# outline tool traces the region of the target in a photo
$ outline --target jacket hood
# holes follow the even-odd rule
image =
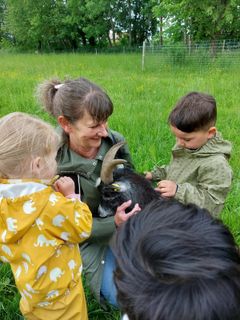
[[[41,197],[42,201],[41,206],[36,206],[36,203],[34,194],[39,192],[44,193],[52,193],[51,189],[44,184],[39,182],[9,179],[0,179],[0,243],[14,243],[20,240],[29,228],[31,228],[34,223],[36,223],[38,217],[41,213],[43,205],[45,207],[44,201],[47,202],[49,197]]]
[[[185,149],[176,145],[175,146],[173,150],[176,151],[185,150],[183,151],[188,152],[194,155],[194,154],[198,157],[204,157],[209,156],[212,154],[217,155],[215,154],[220,154],[225,156],[228,160],[229,159],[231,154],[232,148],[232,143],[228,141],[223,139],[221,133],[217,132],[215,136],[207,141],[207,143],[198,149],[194,150]]]

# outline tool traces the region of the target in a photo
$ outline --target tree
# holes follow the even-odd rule
[[[131,45],[141,45],[144,40],[151,36],[153,36],[156,31],[157,27],[157,19],[154,17],[152,9],[153,9],[153,3],[148,0],[116,0],[115,5],[117,9],[115,18],[116,16],[117,25],[119,29],[122,33],[127,31],[128,37],[128,43],[131,47]]]
[[[4,29],[3,31],[5,18],[6,5],[5,0],[0,0],[0,43],[1,43],[4,33]]]
[[[7,0],[7,7],[6,26],[8,30],[14,37],[18,46],[28,48],[40,50],[54,47],[60,40],[62,36],[62,20],[64,5],[63,1],[41,0],[43,1],[25,0],[24,1],[18,0]]]
[[[177,26],[177,32],[182,35],[182,39],[187,35],[196,40],[208,39],[212,41],[212,46],[219,39],[227,37],[231,34],[234,34],[229,30],[239,30],[239,8],[240,0],[204,0],[200,1],[190,0],[161,0],[160,3],[155,4],[154,9],[153,9],[156,16],[162,16],[166,19],[171,21],[171,26]],[[235,36],[239,36],[236,33]]]

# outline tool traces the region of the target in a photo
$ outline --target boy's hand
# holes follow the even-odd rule
[[[177,189],[177,185],[174,181],[166,180],[160,180],[162,181],[158,182],[157,187],[155,190],[159,192],[160,192],[161,196],[163,197],[170,198],[175,196]]]
[[[62,193],[65,197],[67,196],[75,193],[75,188],[74,181],[69,177],[64,176],[64,177],[59,178],[54,184],[54,189],[58,192]]]
[[[115,225],[118,227],[119,226],[124,222],[126,221],[132,216],[136,214],[141,211],[141,208],[139,206],[139,204],[135,204],[134,208],[129,212],[127,213],[124,211],[130,206],[131,206],[132,201],[130,200],[125,202],[116,209],[116,212],[114,218]]]
[[[145,174],[145,178],[148,180],[152,180],[152,173],[147,171],[146,171],[143,173]]]

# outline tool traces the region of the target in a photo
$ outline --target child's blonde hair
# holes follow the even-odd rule
[[[0,119],[0,177],[4,178],[15,177],[20,177],[24,178],[24,168],[28,162],[38,156],[44,158],[57,149],[59,144],[59,137],[51,125],[29,114],[18,112],[14,112],[5,116]]]

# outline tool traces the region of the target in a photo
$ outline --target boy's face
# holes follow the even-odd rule
[[[177,145],[187,149],[197,149],[201,147],[205,144],[206,144],[208,140],[214,136],[216,132],[216,128],[212,127],[208,129],[203,129],[201,130],[188,133],[180,130],[175,127],[170,125],[171,130],[174,135],[175,135],[176,139]]]

